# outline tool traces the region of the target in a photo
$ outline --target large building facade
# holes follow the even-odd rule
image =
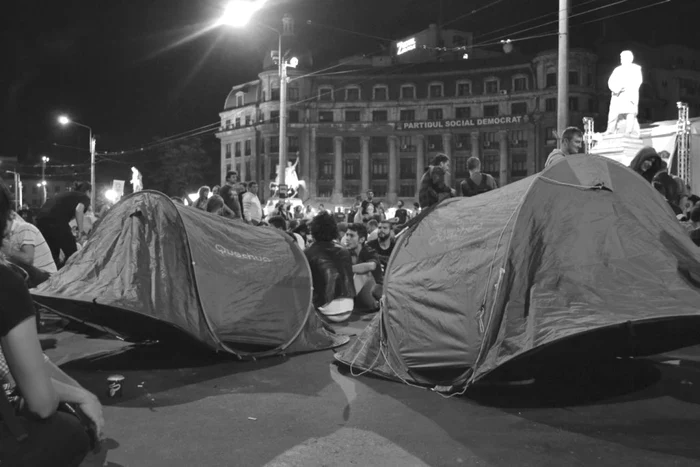
[[[437,153],[445,153],[452,159],[450,184],[456,187],[467,175],[466,162],[471,155],[481,158],[483,171],[492,174],[501,186],[540,171],[549,152],[556,147],[556,51],[546,52],[533,57],[516,54],[478,54],[470,50],[471,35],[455,31],[438,31],[433,27],[396,43],[392,55],[369,57],[351,57],[325,73],[311,73],[310,55],[302,49],[296,49],[301,58],[298,69],[289,69],[288,108],[288,161],[298,161],[297,172],[307,187],[300,192],[302,199],[327,205],[347,206],[368,190],[393,205],[399,198],[407,202],[415,199],[424,168]],[[277,67],[268,59],[257,80],[233,87],[221,115],[221,175],[234,168],[246,180],[256,180],[265,188],[275,179],[279,149],[279,82]],[[597,58],[593,53],[574,49],[570,52],[569,85],[570,123],[580,126],[584,116],[597,116],[598,100],[596,89]],[[285,40],[293,41],[293,25],[285,18]],[[420,45],[434,36],[440,50]]]

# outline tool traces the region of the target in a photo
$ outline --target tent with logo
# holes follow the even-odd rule
[[[547,369],[548,364],[630,355],[648,355],[700,342],[700,253],[663,198],[640,176],[609,158],[581,155],[568,157],[533,176],[476,197],[448,199],[431,210],[399,236],[386,270],[381,311],[353,344],[336,354],[336,359],[351,367],[353,375],[364,372],[447,391],[465,387],[488,377],[509,378]]]
[[[347,343],[348,337],[337,335],[323,325],[312,306],[312,281],[309,266],[303,253],[288,236],[272,228],[255,227],[172,202],[167,196],[155,191],[140,191],[124,198],[99,221],[84,248],[71,257],[64,268],[32,292],[36,302],[64,316],[111,331],[129,340],[164,340],[189,336],[212,349],[242,356],[302,352],[333,347]]]

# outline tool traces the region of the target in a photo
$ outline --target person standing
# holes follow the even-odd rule
[[[419,190],[419,201],[421,209],[425,209],[439,203],[445,199],[456,196],[456,191],[445,183],[446,176],[449,172],[449,167],[450,161],[448,156],[444,154],[437,154],[433,159],[431,163],[425,171],[422,177]]]
[[[262,207],[259,199],[257,195],[258,190],[258,186],[257,182],[249,182],[248,189],[243,195],[243,210],[244,218],[246,222],[256,226],[259,225],[262,219]]]
[[[496,189],[497,185],[495,180],[490,174],[482,174],[480,160],[476,157],[470,157],[467,161],[467,168],[469,172],[469,177],[461,182],[460,186],[461,194],[465,197],[470,197]]]
[[[404,203],[401,199],[397,203],[397,208],[395,211],[394,218],[398,221],[396,221],[398,226],[404,225],[407,222],[409,215],[408,211],[404,207]]]
[[[554,149],[549,155],[545,163],[545,168],[552,164],[564,159],[566,156],[579,153],[583,144],[583,133],[578,127],[567,127],[562,134],[561,148]]]
[[[92,188],[91,184],[87,182],[76,182],[73,191],[63,192],[46,201],[37,215],[37,227],[47,242],[56,265],[60,268],[60,252],[63,251],[66,262],[77,250],[77,245],[70,226],[70,222],[74,217],[76,222],[80,241],[84,240],[88,233],[85,229],[85,214],[90,206],[90,196]]]
[[[238,192],[236,188],[238,183],[238,173],[234,171],[227,172],[224,186],[220,189],[219,194],[223,199],[226,207],[229,212],[226,213],[226,216],[231,218],[238,219],[242,218],[241,206],[239,200]]]

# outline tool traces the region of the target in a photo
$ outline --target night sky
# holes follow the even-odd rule
[[[226,0],[118,0],[106,1],[71,0],[14,2],[13,10],[6,10],[1,48],[0,93],[2,111],[0,155],[19,155],[23,163],[36,163],[43,153],[72,163],[88,156],[53,144],[87,147],[87,132],[76,128],[62,128],[54,121],[61,112],[92,127],[98,136],[98,150],[124,150],[217,121],[230,86],[256,77],[264,54],[277,40],[273,33],[253,24],[242,30],[219,28],[176,46],[178,42],[210,25],[222,13]],[[298,35],[311,46],[317,66],[353,53],[373,53],[380,49],[382,40],[340,31],[346,29],[389,39],[401,38],[440,20],[441,15],[447,27],[475,32],[478,44],[480,32],[490,39],[511,33],[513,38],[557,31],[556,24],[517,34],[520,30],[557,19],[558,0],[476,0],[269,0],[267,5],[253,20],[279,27],[282,15],[287,12],[295,17]],[[576,25],[659,2],[659,0],[572,0],[572,13],[619,3],[570,20],[573,46],[594,46],[604,23],[610,40],[630,38],[647,43],[681,43],[691,46],[698,40],[693,21],[679,21],[679,17],[698,18],[700,0],[674,0],[654,7],[581,26]],[[556,36],[517,43],[525,54],[556,47]],[[553,15],[521,25],[517,23],[549,13]]]

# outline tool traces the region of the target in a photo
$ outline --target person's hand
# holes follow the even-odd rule
[[[84,402],[80,404],[80,408],[91,421],[95,424],[98,440],[104,440],[104,425],[105,425],[102,406],[97,397],[91,393],[87,392],[88,396]]]
[[[454,197],[456,196],[456,191],[455,189],[451,189],[451,196]]]

